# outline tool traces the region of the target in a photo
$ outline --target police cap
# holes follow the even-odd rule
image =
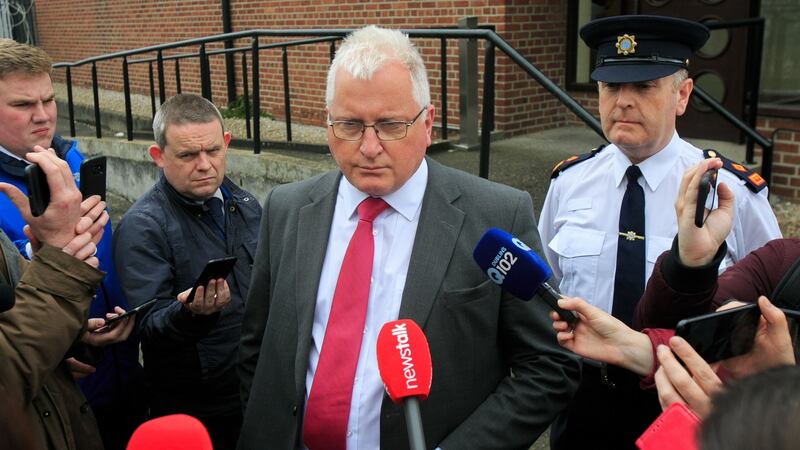
[[[653,80],[670,75],[681,69],[688,69],[690,55],[704,44],[709,37],[710,33],[707,27],[697,22],[664,16],[628,15],[603,18],[592,21],[580,29],[580,36],[588,46],[597,50],[597,57],[594,70],[591,74],[592,80],[613,83],[626,83]]]

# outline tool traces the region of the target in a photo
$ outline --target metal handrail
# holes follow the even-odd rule
[[[341,40],[341,37],[328,36],[324,37],[307,39],[292,41],[284,43],[277,43],[260,45],[258,50],[265,50],[303,45]],[[207,51],[206,55],[210,56],[214,55],[247,52],[253,49],[249,46],[245,47],[238,47],[226,49]],[[186,53],[164,56],[163,60],[167,60],[182,59],[199,56],[199,52],[194,53]],[[128,64],[136,64],[148,62],[153,62],[157,61],[157,57],[130,60]]]
[[[92,64],[92,74],[97,136],[101,137],[97,73],[97,62],[121,59],[123,64],[123,81],[125,94],[127,135],[129,141],[133,139],[132,116],[130,105],[130,85],[127,66],[131,64],[149,63],[150,67],[150,87],[152,108],[155,113],[155,100],[153,62],[156,62],[159,84],[159,100],[164,102],[164,61],[175,60],[175,66],[177,90],[181,92],[179,65],[179,59],[199,57],[201,70],[201,89],[206,98],[211,98],[210,73],[208,57],[212,55],[242,53],[243,75],[247,72],[246,52],[251,54],[250,76],[252,91],[248,92],[246,80],[244,90],[248,133],[250,138],[250,121],[247,116],[252,116],[252,136],[254,153],[260,153],[262,145],[260,134],[260,101],[259,50],[281,48],[287,140],[291,142],[291,113],[289,96],[288,47],[325,42],[330,42],[330,58],[335,54],[335,42],[351,33],[355,29],[306,29],[276,30],[256,29],[196,38],[96,56],[73,62],[57,62],[53,67],[66,69],[71,135],[75,135],[71,77],[72,68],[88,64]],[[479,176],[488,177],[491,132],[494,127],[495,48],[501,51],[601,137],[605,139],[600,122],[579,103],[526,59],[505,40],[490,29],[413,29],[402,31],[413,38],[434,38],[440,40],[442,64],[446,68],[446,39],[481,39],[485,41],[483,113],[481,119],[481,134]],[[771,154],[772,144],[739,119],[729,112],[700,88],[696,88],[697,97],[750,137]],[[206,51],[206,44],[247,38],[251,39],[250,46]],[[258,45],[259,37],[309,37],[313,37],[299,40]],[[164,56],[164,51],[182,47],[200,45],[199,52]],[[130,60],[130,56],[156,52],[156,57]],[[443,68],[442,98],[447,99],[446,76]],[[443,138],[447,136],[447,120],[442,118]],[[769,168],[764,168],[765,175],[769,175]],[[252,105],[249,104],[248,97],[252,97]]]
[[[246,74],[246,52],[251,54],[251,74],[252,92],[244,88],[248,137],[250,137],[250,121],[248,116],[252,116],[252,135],[254,152],[259,153],[262,145],[260,135],[260,89],[258,55],[259,50],[281,48],[282,59],[287,141],[291,141],[291,111],[289,98],[288,47],[324,42],[331,42],[331,58],[335,51],[335,42],[356,30],[352,29],[306,29],[276,30],[258,29],[209,36],[184,40],[95,56],[77,61],[55,63],[53,68],[66,68],[71,133],[74,137],[74,108],[72,102],[71,69],[91,63],[93,70],[93,91],[96,116],[95,123],[97,137],[101,136],[96,74],[98,62],[121,59],[123,64],[123,83],[125,92],[127,136],[129,140],[133,139],[132,120],[130,104],[130,84],[127,65],[149,63],[151,103],[153,115],[156,107],[153,67],[155,61],[159,88],[159,101],[165,101],[164,72],[164,62],[174,60],[177,89],[180,93],[180,59],[196,57],[200,60],[201,88],[203,95],[210,100],[211,92],[208,58],[213,55],[243,53],[242,66]],[[600,136],[604,137],[599,121],[563,90],[549,79],[510,45],[492,30],[480,29],[432,29],[400,30],[414,38],[435,38],[440,40],[443,74],[446,67],[446,39],[483,39],[486,43],[486,61],[484,73],[484,91],[483,102],[480,175],[488,178],[490,142],[490,135],[494,125],[494,88],[495,82],[494,59],[495,48],[499,49],[567,107]],[[207,50],[205,45],[216,43],[251,38],[251,44],[246,47]],[[307,37],[300,40],[259,45],[259,37],[283,38],[292,37]],[[165,51],[188,46],[199,46],[199,52],[165,55]],[[442,136],[447,139],[447,118],[442,118]],[[442,90],[442,98],[447,99],[447,84],[443,75]],[[156,57],[131,59],[137,55],[156,52]],[[249,105],[248,97],[252,97],[252,112]]]

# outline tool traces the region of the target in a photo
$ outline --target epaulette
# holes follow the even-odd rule
[[[738,178],[744,181],[746,186],[753,192],[757,193],[767,187],[766,180],[756,172],[727,158],[714,149],[705,149],[703,152],[705,159],[716,157],[721,159],[723,163],[723,168],[732,173]]]
[[[605,146],[604,144],[587,153],[579,155],[574,155],[567,158],[557,163],[552,170],[551,175],[551,179],[555,179],[565,170],[576,165],[593,157],[601,151]]]

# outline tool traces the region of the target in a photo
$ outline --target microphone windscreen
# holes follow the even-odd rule
[[[15,304],[15,295],[14,288],[4,282],[0,281],[0,313],[7,311],[13,308]]]
[[[423,332],[417,324],[409,319],[404,319],[385,323],[379,333],[376,345],[378,369],[385,388],[389,396],[394,403],[398,404],[406,397],[418,397],[422,400],[426,399],[429,393],[432,379],[432,366],[430,352],[427,340]]]
[[[494,228],[489,228],[480,239],[473,252],[473,256],[476,262],[491,280],[516,297],[525,300],[530,300],[542,284],[551,278],[552,273],[543,260],[524,243],[507,232]]]
[[[202,423],[194,417],[182,414],[176,414],[156,418],[148,421],[139,426],[133,434],[127,445],[126,450],[212,450],[212,444],[208,432]]]

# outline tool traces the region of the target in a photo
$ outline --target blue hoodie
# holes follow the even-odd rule
[[[81,389],[93,407],[103,406],[112,403],[122,392],[123,386],[135,380],[140,380],[142,369],[138,362],[138,338],[133,335],[125,342],[108,346],[104,350],[105,355],[96,368],[96,372],[80,380]],[[97,256],[100,262],[99,269],[107,273],[90,308],[90,317],[105,317],[106,312],[114,312],[114,307],[119,306],[127,310],[127,303],[122,293],[111,253],[112,233],[111,221],[105,227],[103,236],[98,245]],[[27,257],[25,250],[28,241],[23,232],[25,222],[17,209],[6,196],[0,194],[0,227],[15,244],[23,256]],[[66,161],[78,185],[80,164],[85,159],[78,149],[75,141],[66,140],[57,135],[53,138],[52,147],[58,156]],[[27,194],[24,178],[18,174],[9,173],[9,168],[0,161],[0,181],[14,185]],[[0,153],[0,159],[9,158]]]

